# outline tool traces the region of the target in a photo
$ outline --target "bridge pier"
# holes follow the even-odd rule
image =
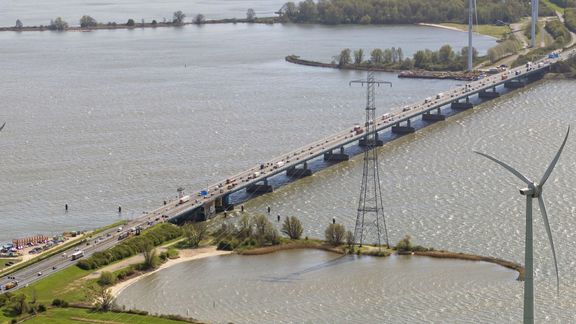
[[[286,175],[290,177],[299,178],[307,177],[312,175],[312,170],[308,169],[307,162],[304,162],[302,168],[299,168],[293,167],[286,170]]]
[[[517,79],[515,80],[506,81],[504,84],[504,87],[508,89],[516,89],[524,87],[526,85],[524,81]]]
[[[273,188],[270,184],[269,186],[267,179],[264,179],[262,184],[255,183],[255,184],[250,185],[245,189],[249,193],[268,193],[273,192]]]
[[[446,119],[446,116],[442,114],[441,113],[441,108],[437,108],[437,110],[436,114],[431,113],[431,111],[425,112],[427,113],[422,114],[422,120],[427,121],[433,121],[431,122],[438,121],[442,121]]]
[[[408,134],[413,133],[415,132],[415,128],[411,126],[411,123],[409,119],[408,118],[406,125],[407,126],[402,126],[401,127],[400,122],[395,125],[391,127],[391,132],[395,134]]]
[[[377,132],[373,134],[374,135],[373,139],[370,139],[370,140],[375,142],[371,144],[374,146],[382,146],[384,145],[383,141],[379,139],[379,136]],[[368,146],[368,134],[366,134],[363,138],[359,140],[359,145],[360,147],[364,147]]]
[[[349,155],[344,153],[344,147],[340,147],[339,153],[335,153],[332,151],[328,152],[324,154],[324,161],[337,162],[348,161],[349,159]]]
[[[473,104],[470,101],[469,97],[467,96],[465,102],[461,102],[458,100],[455,101],[451,103],[451,108],[455,110],[464,110],[473,108]]]
[[[215,208],[216,212],[220,212],[232,210],[234,209],[234,205],[230,203],[230,195],[228,194],[223,196],[215,199]]]
[[[496,86],[495,88],[494,86],[493,91],[489,91],[483,90],[478,93],[479,97],[479,98],[486,99],[492,99],[497,98],[501,95],[496,91]]]

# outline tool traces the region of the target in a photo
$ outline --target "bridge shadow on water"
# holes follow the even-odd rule
[[[343,255],[338,257],[297,271],[280,276],[263,276],[256,280],[258,281],[274,283],[290,283],[304,279],[301,277],[306,274],[323,270],[327,268],[333,267],[352,262],[357,259],[353,256],[347,255]]]

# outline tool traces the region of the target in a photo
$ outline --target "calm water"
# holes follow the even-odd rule
[[[0,218],[2,222],[1,241],[24,235],[100,226],[156,207],[180,185],[194,190],[269,158],[363,120],[364,90],[347,86],[350,79],[362,78],[365,74],[303,67],[284,63],[283,56],[290,54],[327,61],[342,48],[402,47],[408,56],[420,48],[436,48],[447,42],[460,49],[467,41],[464,33],[412,26],[364,26],[348,27],[244,25],[240,24],[169,29],[123,30],[82,33],[0,33],[0,69],[3,81],[0,93],[0,119],[9,121],[0,138]],[[439,248],[483,254],[521,261],[523,253],[523,201],[517,191],[521,184],[494,165],[470,153],[473,148],[495,154],[533,177],[540,177],[560,141],[567,124],[574,120],[575,84],[570,81],[549,81],[534,85],[384,146],[380,151],[389,227],[392,243],[409,232],[418,243]],[[562,159],[547,185],[546,197],[561,268],[561,296],[555,297],[552,261],[540,219],[535,220],[538,318],[552,322],[572,322],[576,301],[575,265],[570,252],[576,248],[572,186],[575,174],[576,151],[570,140]],[[358,158],[324,171],[246,204],[250,210],[263,210],[269,203],[276,214],[300,216],[305,225],[308,236],[321,237],[324,227],[334,217],[349,227],[353,226],[362,159]],[[500,289],[462,289],[456,297],[441,296],[427,301],[437,311],[461,303],[463,309],[481,306],[499,311],[476,313],[474,322],[513,322],[521,317],[521,286],[509,280],[488,280]],[[400,80],[391,74],[379,74],[379,78],[394,82],[394,88],[380,90],[377,102],[380,113],[457,85],[453,81]],[[444,285],[466,281],[465,272],[445,277],[445,268],[429,272]],[[407,312],[420,306],[419,299],[406,298],[399,308]],[[349,278],[355,278],[356,261],[342,265]],[[460,315],[453,311],[436,318],[459,323]],[[478,49],[485,51],[495,41],[479,37]],[[124,215],[115,214],[118,205],[123,205]],[[72,207],[69,213],[62,212],[66,202]],[[307,310],[312,313],[321,306],[312,305]],[[368,320],[379,321],[378,313]]]
[[[282,0],[174,0],[152,1],[128,0],[52,0],[44,2],[40,2],[33,0],[1,0],[0,5],[0,26],[13,26],[18,18],[26,25],[48,25],[51,19],[61,17],[71,25],[79,25],[79,19],[84,15],[90,15],[99,22],[105,23],[111,21],[125,23],[130,17],[139,23],[143,18],[147,22],[154,20],[161,21],[165,18],[170,22],[175,11],[182,10],[187,16],[186,21],[191,21],[195,15],[202,14],[208,19],[233,18],[245,18],[247,9],[251,8],[255,10],[257,17],[273,16],[274,12],[281,8],[286,1]]]
[[[510,314],[511,308],[521,304],[516,292],[521,283],[516,281],[517,273],[489,263],[438,260],[422,257],[397,257],[383,258],[342,256],[321,251],[286,251],[264,256],[224,256],[183,263],[154,274],[132,285],[118,297],[117,302],[129,308],[145,309],[155,313],[170,313],[186,315],[202,320],[218,323],[398,323],[432,322],[453,323],[478,322],[487,319],[482,313],[493,313]],[[500,318],[506,322],[518,322],[520,317],[505,315]],[[498,300],[493,300],[494,293],[500,293]]]
[[[303,67],[286,63],[283,56],[294,53],[314,59],[328,60],[345,46],[371,48],[377,39],[380,47],[402,46],[407,55],[422,47],[435,48],[448,41],[456,46],[464,42],[462,33],[414,26],[396,27],[342,27],[262,25],[237,24],[196,27],[101,31],[85,33],[63,33],[39,32],[0,34],[0,68],[4,82],[0,96],[0,120],[8,120],[8,125],[2,133],[0,178],[4,180],[0,190],[0,216],[8,230],[0,231],[0,241],[27,234],[96,227],[118,220],[117,207],[122,204],[125,218],[159,206],[164,199],[176,193],[178,187],[198,189],[257,163],[354,124],[363,117],[364,90],[347,86],[350,79],[361,78],[364,74]],[[445,89],[456,82],[398,80],[393,74],[382,74],[382,78],[394,82],[394,88],[382,91],[379,99],[383,107],[397,106]],[[495,43],[490,38],[480,38],[480,48],[484,50]],[[69,213],[62,212],[66,203],[70,205]],[[413,88],[425,89],[415,94]]]

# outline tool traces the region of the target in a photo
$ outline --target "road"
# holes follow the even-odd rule
[[[210,202],[217,198],[237,191],[310,160],[349,144],[356,142],[364,137],[365,125],[356,125],[320,140],[282,155],[267,162],[256,166],[202,189],[208,191],[208,195],[202,196],[200,191],[191,194],[188,201],[182,202],[177,200],[169,201],[164,205],[129,222],[125,227],[130,228],[139,226],[146,227],[149,221],[163,220],[162,215],[166,215],[170,219]],[[531,70],[524,66],[512,69],[496,74],[487,76],[477,81],[473,81],[461,86],[450,89],[445,92],[380,116],[374,121],[377,132],[419,116],[422,114],[450,104],[455,100],[462,99],[475,94],[482,90],[490,89],[513,78],[518,78],[548,66],[558,59],[545,59],[533,63]],[[18,281],[18,286],[9,290],[14,291],[76,263],[69,259],[75,248],[71,248],[66,251],[67,257],[56,255],[17,271],[9,276]],[[87,257],[98,251],[106,250],[119,242],[117,228],[111,228],[90,239],[90,244],[81,246]],[[576,54],[574,50],[562,52],[559,59],[563,60]],[[1,287],[13,280],[5,276],[0,279]],[[104,238],[99,243],[94,242],[96,238]],[[362,130],[361,134],[358,129]]]

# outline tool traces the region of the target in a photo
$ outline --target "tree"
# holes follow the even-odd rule
[[[325,233],[325,238],[328,243],[335,246],[340,245],[345,237],[346,231],[345,227],[341,224],[331,224],[326,228]]]
[[[285,218],[284,222],[282,226],[282,233],[286,234],[290,239],[299,239],[301,236],[303,232],[303,228],[301,223],[298,218],[294,216],[290,216],[290,217]]]
[[[184,234],[188,241],[188,245],[193,248],[198,247],[201,241],[206,237],[208,230],[207,224],[205,222],[191,223],[191,222],[185,224],[182,229]]]
[[[412,251],[413,248],[411,243],[411,239],[410,235],[406,235],[405,237],[398,242],[395,248],[399,251]]]
[[[152,20],[151,24],[154,26],[158,25],[157,24],[157,21],[156,20]]]
[[[114,274],[112,272],[104,271],[103,271],[100,276],[97,282],[100,286],[108,286],[112,285],[116,282],[116,278]]]
[[[100,311],[108,311],[112,309],[114,300],[114,297],[109,289],[105,287],[101,286],[97,284],[93,284],[87,287],[87,297],[91,300],[95,310]]]
[[[280,240],[280,236],[277,230],[268,219],[265,215],[257,215],[253,217],[252,222],[254,225],[253,237],[261,244],[267,243],[272,244],[278,244]]]
[[[59,17],[54,20],[51,20],[49,27],[50,30],[53,30],[62,31],[68,28],[68,23],[65,21],[60,17]]]
[[[364,58],[364,53],[363,49],[359,49],[355,51],[354,52],[354,63],[357,65],[361,64],[363,62]]]
[[[15,28],[20,29],[24,28],[23,27],[23,23],[18,19],[17,19],[15,24]]]
[[[352,232],[351,231],[347,231],[346,234],[346,242],[349,248],[350,248],[355,244],[354,240],[354,236]]]
[[[379,64],[383,63],[383,51],[380,49],[374,49],[373,51],[372,49],[370,61],[374,64]]]
[[[21,293],[11,297],[9,306],[11,314],[14,315],[20,315],[25,313],[29,310],[27,301],[26,300],[26,295],[22,293]]]
[[[127,23],[125,24],[128,26],[135,26],[135,21],[132,19],[128,19]]]
[[[338,57],[338,66],[341,67],[350,64],[351,60],[351,50],[348,48],[344,49],[343,49]]]
[[[173,17],[173,23],[176,24],[180,25],[183,24],[184,20],[186,16],[183,12],[179,10],[179,11],[174,12]]]
[[[204,24],[205,22],[205,16],[203,14],[200,14],[196,15],[193,22],[196,24]]]
[[[443,45],[439,50],[438,57],[440,62],[443,63],[447,63],[451,61],[453,59],[454,53],[450,45],[446,44],[447,45]]]
[[[159,260],[155,249],[150,245],[142,252],[144,258],[144,262],[142,264],[142,269],[144,270],[153,269],[157,267]]]
[[[238,224],[238,226],[236,236],[240,239],[242,240],[250,236],[251,236],[252,226],[252,220],[248,214],[243,214]]]
[[[255,9],[250,8],[247,10],[246,17],[247,21],[252,22],[254,22],[256,18],[256,14],[254,10]]]
[[[80,18],[80,26],[83,28],[88,28],[97,26],[97,22],[95,19],[90,16],[86,15],[85,15]]]

